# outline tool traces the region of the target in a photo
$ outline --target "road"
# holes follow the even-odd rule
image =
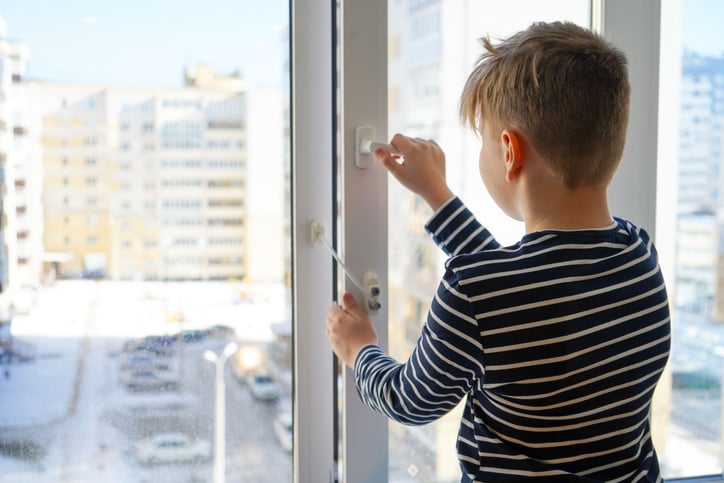
[[[146,334],[155,334],[186,328],[188,323],[171,325],[163,319],[169,300],[155,293],[168,294],[168,286],[162,292],[135,284],[115,285],[108,282],[79,282],[71,289],[65,288],[62,296],[41,298],[34,312],[19,330],[27,330],[23,339],[37,346],[39,358],[24,369],[31,374],[58,370],[57,386],[44,384],[25,393],[0,390],[1,397],[53,400],[55,394],[68,404],[65,411],[53,410],[43,422],[43,404],[27,406],[35,414],[25,419],[35,424],[19,425],[11,432],[4,431],[3,441],[21,442],[28,447],[38,448],[34,454],[18,458],[0,458],[0,472],[3,482],[142,483],[212,482],[212,462],[149,465],[137,463],[132,452],[133,445],[141,438],[161,431],[180,430],[213,442],[214,366],[203,358],[203,350],[220,351],[229,341],[208,337],[200,341],[182,343],[174,355],[181,369],[180,386],[174,391],[165,390],[149,393],[128,391],[118,383],[120,349],[126,340]],[[226,482],[292,482],[291,455],[282,448],[274,436],[272,421],[284,400],[268,402],[254,400],[246,386],[238,381],[226,367]],[[228,299],[228,307],[222,310],[218,295],[203,296],[205,289],[196,287],[197,302],[185,300],[187,312],[201,314],[205,303],[216,316],[237,317],[257,316],[260,308]],[[68,353],[55,355],[66,367],[62,370],[42,360],[46,343],[61,337],[69,340],[62,346]],[[256,317],[253,332],[239,335],[258,341],[267,337],[268,329]],[[175,412],[162,404],[167,399],[190,401],[183,411]],[[64,310],[75,301],[88,305],[85,311]],[[141,401],[150,409],[147,413],[130,411]],[[57,353],[57,344],[51,344]]]

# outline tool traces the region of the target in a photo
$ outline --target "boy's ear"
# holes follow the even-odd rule
[[[510,182],[518,178],[522,170],[523,165],[522,140],[519,133],[508,129],[504,129],[501,134],[501,140],[503,149],[506,174],[506,180]]]

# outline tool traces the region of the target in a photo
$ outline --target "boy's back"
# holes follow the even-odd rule
[[[470,390],[458,447],[462,462],[475,481],[490,481],[494,474],[561,475],[569,473],[606,481],[631,481],[640,472],[653,470],[643,481],[656,481],[658,466],[650,439],[648,417],[652,393],[669,353],[669,314],[665,286],[647,234],[620,219],[599,230],[545,231],[526,235],[518,245],[502,248],[472,219],[457,198],[440,210],[427,226],[437,242],[449,253],[472,253],[453,257],[447,264],[447,273],[433,303],[425,337],[446,341],[450,346],[478,356],[483,363]],[[429,375],[425,379],[444,380],[449,370],[435,370],[448,364],[466,366],[465,359],[452,353],[439,359],[429,353],[412,373]],[[422,394],[418,401],[404,404],[408,408],[429,398]]]

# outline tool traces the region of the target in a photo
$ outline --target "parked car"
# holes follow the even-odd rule
[[[171,358],[166,356],[156,356],[142,352],[133,352],[121,354],[120,363],[120,369],[124,371],[133,370],[168,370],[171,366]]]
[[[128,389],[136,391],[165,390],[173,390],[177,388],[178,382],[174,374],[167,371],[150,369],[141,369],[137,370],[132,370],[124,371],[119,374],[119,382]]]
[[[134,453],[137,460],[142,463],[149,464],[181,462],[202,462],[210,459],[212,455],[212,449],[209,441],[201,439],[197,439],[182,433],[162,433],[148,439],[143,440],[137,443],[134,448]]]
[[[203,330],[195,329],[189,329],[187,330],[183,330],[179,333],[179,337],[185,342],[193,343],[194,342],[198,342],[204,340],[208,336],[208,332]]]
[[[187,392],[165,391],[161,392],[136,391],[132,392],[123,392],[113,397],[107,409],[104,413],[104,417],[116,427],[126,433],[139,437],[146,437],[163,431],[175,431],[188,421],[195,417],[199,410],[199,399],[193,394]]]
[[[291,411],[280,411],[276,416],[273,422],[273,427],[276,439],[285,451],[290,452],[292,451],[293,439],[293,428]]]
[[[278,399],[281,394],[281,388],[277,382],[267,375],[261,374],[251,373],[246,375],[246,383],[253,397],[260,400],[270,401]]]
[[[176,353],[172,344],[161,344],[152,340],[142,339],[128,340],[122,347],[121,354],[123,358],[128,357],[131,355],[145,355],[153,357],[171,357]]]
[[[174,353],[173,347],[167,346],[162,346],[146,341],[141,341],[131,344],[126,344],[123,349],[123,354],[130,354],[134,353],[139,354],[147,354],[151,356],[162,357],[171,357]]]
[[[235,330],[231,327],[221,324],[217,324],[208,328],[207,331],[209,335],[215,338],[225,340],[235,340],[237,335]]]

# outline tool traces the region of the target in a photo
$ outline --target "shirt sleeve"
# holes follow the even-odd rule
[[[442,205],[432,216],[425,226],[426,231],[430,234],[435,242],[444,252],[450,256],[480,252],[485,249],[491,249],[500,248],[499,244],[488,230],[484,228],[458,197],[455,196]]]
[[[483,357],[478,325],[471,313],[471,306],[466,295],[459,288],[457,276],[449,267],[432,302],[427,321],[408,361],[402,365],[386,354],[376,345],[365,346],[358,354],[354,367],[356,386],[360,397],[367,406],[400,423],[411,425],[421,425],[436,420],[454,408],[483,374]]]

